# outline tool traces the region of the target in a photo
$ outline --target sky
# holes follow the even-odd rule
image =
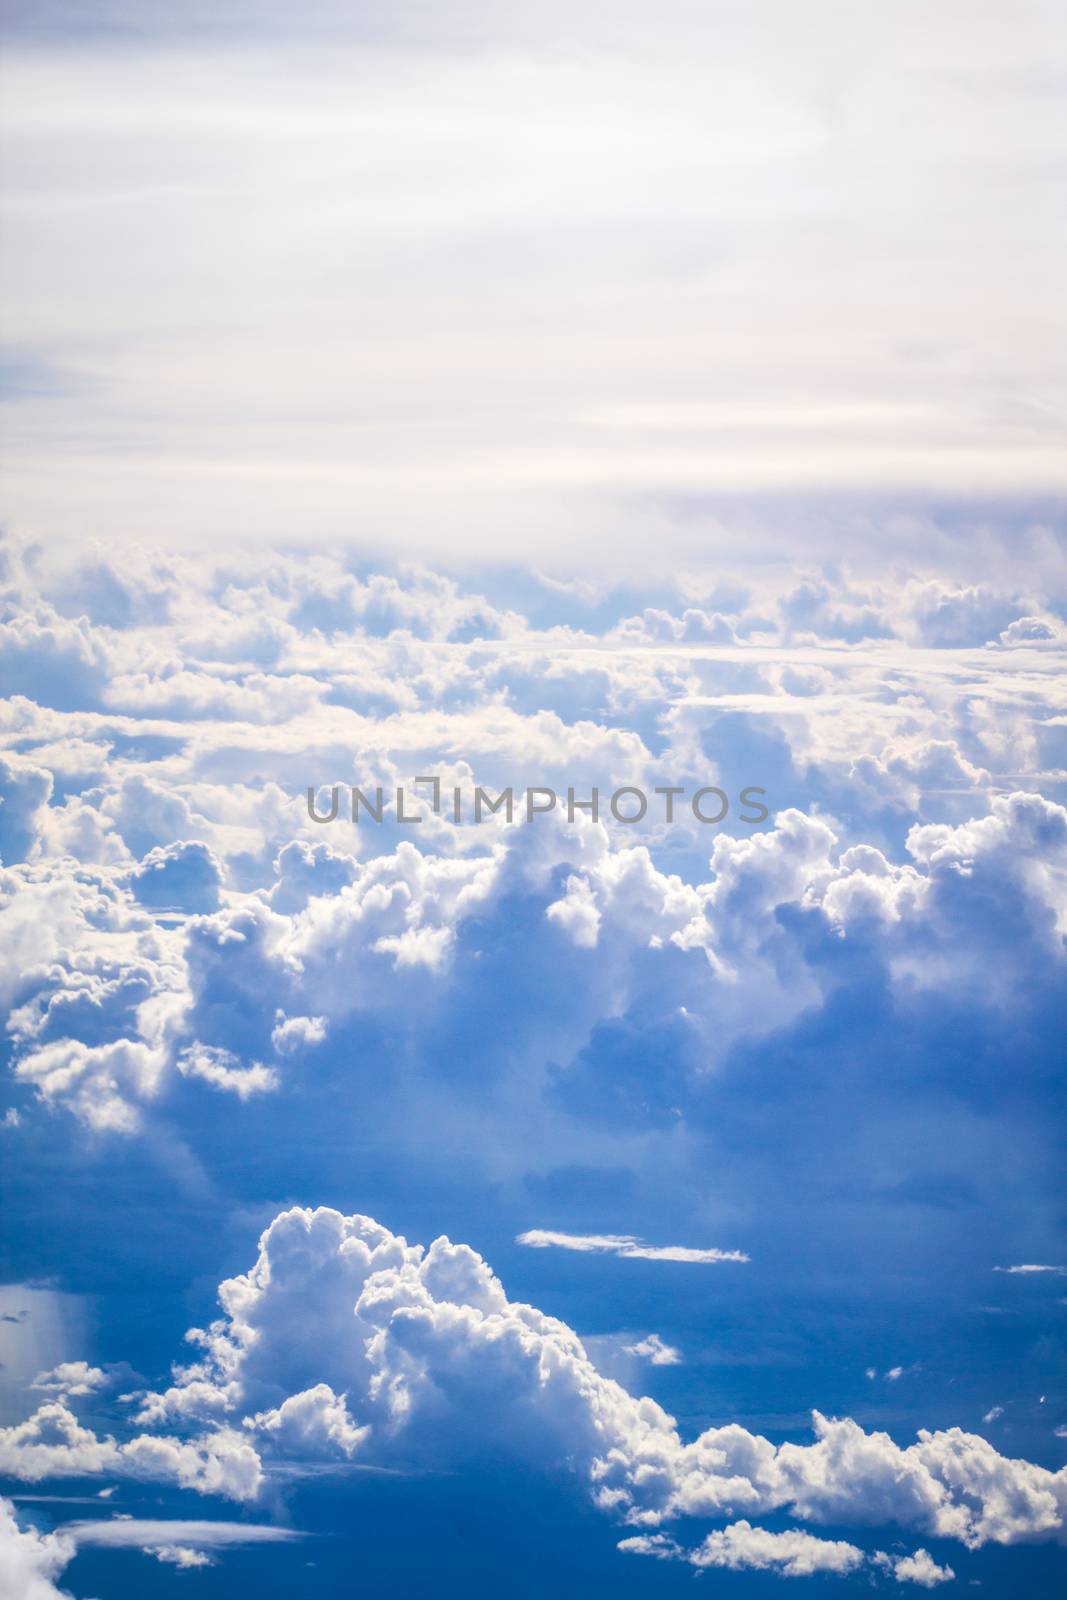
[[[55,540],[356,541],[365,553],[476,563],[487,554],[597,575],[604,543],[642,575],[652,549],[698,560],[718,522],[717,546],[781,548],[782,533],[821,556],[843,525],[803,527],[808,500],[871,499],[890,520],[923,497],[1031,507],[1063,493],[1061,318],[1064,24],[1061,8],[1044,3],[752,4],[456,4],[249,6],[70,5],[6,5],[1,199],[11,419],[4,433],[5,514],[13,525]]]
[[[672,1596],[701,1578],[727,1595],[981,1593],[1044,1599],[1067,1578],[1067,1240],[1063,1204],[1067,933],[1067,599],[1063,501],[1063,18],[1047,5],[544,4],[139,6],[43,2],[0,11],[0,1010],[0,1590],[20,1600],[172,1596]]]

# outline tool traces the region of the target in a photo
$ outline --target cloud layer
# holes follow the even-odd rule
[[[961,1348],[921,1349],[923,1317],[1045,1318],[1029,1335],[1036,1392],[1050,1390],[1056,1343],[1047,1321],[1063,1260],[1058,1208],[1067,912],[1063,636],[1054,580],[967,583],[923,570],[870,581],[837,570],[681,579],[654,598],[530,579],[475,587],[423,570],[376,572],[327,557],[225,558],[214,569],[173,558],[67,560],[13,546],[6,572],[0,647],[16,688],[1,711],[0,982],[10,1063],[4,1119],[37,1249],[53,1251],[69,1173],[122,1221],[133,1197],[166,1236],[117,1240],[172,1280],[214,1281],[213,1239],[276,1213],[280,1194],[346,1196],[343,1209],[277,1215],[253,1271],[222,1284],[223,1318],[199,1334],[197,1359],[139,1395],[133,1422],[109,1398],[119,1350],[59,1349],[33,1364],[2,1440],[1,1466],[25,1483],[61,1476],[156,1483],[254,1505],[299,1465],[483,1468],[495,1455],[575,1480],[630,1531],[625,1548],[676,1564],[938,1584],[947,1559],[936,1545],[849,1566],[864,1527],[898,1527],[971,1550],[1057,1536],[1064,1510],[1051,1407],[1005,1455],[975,1430],[1018,1425],[1024,1404],[995,1365],[973,1378],[982,1395],[950,1404]],[[415,822],[309,818],[307,786],[394,790],[430,773],[466,794],[537,782],[584,798],[595,787],[766,789],[767,821],[704,826],[686,805],[629,823],[557,810],[528,824],[433,810],[424,784]],[[769,1398],[777,1364],[810,1360],[830,1311],[884,1295],[892,1340],[865,1309],[849,1360],[863,1394],[817,1393],[814,1441]],[[440,1240],[424,1252],[352,1211],[400,1200],[481,1247],[523,1286],[512,1301],[475,1251]],[[745,1418],[708,1422],[708,1371],[723,1347],[736,1384],[739,1349],[756,1369]],[[187,1566],[210,1550],[178,1533],[138,1545]],[[68,1268],[87,1292],[108,1255],[102,1232]],[[770,1299],[796,1307],[796,1325],[763,1330]],[[181,1199],[172,1227],[159,1203],[160,1172]],[[673,1526],[689,1516],[715,1524],[700,1543]]]
[[[1001,1456],[984,1438],[955,1429],[922,1432],[905,1448],[848,1420],[814,1415],[815,1444],[778,1444],[735,1425],[712,1427],[686,1442],[669,1414],[651,1398],[636,1398],[596,1369],[573,1330],[529,1305],[511,1301],[482,1257],[441,1237],[428,1248],[413,1246],[366,1217],[294,1208],[277,1216],[263,1235],[253,1268],[220,1284],[221,1319],[189,1335],[201,1351],[166,1390],[142,1396],[136,1420],[144,1427],[195,1431],[192,1441],[148,1430],[121,1444],[80,1427],[63,1403],[47,1402],[28,1422],[0,1432],[0,1468],[32,1483],[47,1477],[131,1476],[254,1501],[263,1483],[263,1460],[452,1467],[473,1460],[518,1459],[555,1473],[570,1465],[605,1513],[648,1530],[680,1517],[716,1520],[746,1515],[686,1554],[656,1536],[635,1536],[624,1549],[687,1560],[696,1567],[766,1567],[791,1575],[820,1570],[851,1572],[862,1557],[850,1544],[757,1528],[747,1519],[784,1510],[809,1523],[900,1526],[973,1547],[1056,1536],[1067,1519],[1067,1474]],[[921,1551],[911,1560],[918,1573],[929,1558]]]

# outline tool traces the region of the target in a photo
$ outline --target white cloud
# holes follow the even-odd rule
[[[637,1536],[620,1541],[619,1548],[625,1552],[686,1561],[699,1570],[718,1569],[772,1571],[784,1577],[810,1576],[820,1572],[843,1575],[856,1571],[864,1562],[864,1551],[846,1542],[825,1540],[797,1530],[776,1533],[753,1525],[743,1519],[708,1535],[701,1545],[693,1549],[685,1549],[661,1535]]]
[[[50,1371],[39,1373],[29,1387],[54,1395],[63,1400],[87,1395],[104,1386],[109,1381],[104,1371],[81,1360],[61,1363]]]
[[[687,1552],[671,1537],[662,1533],[630,1536],[618,1543],[618,1548],[627,1553],[646,1555],[661,1560],[683,1560],[687,1558]]]
[[[1011,1266],[996,1266],[992,1269],[997,1272],[1015,1275],[1052,1274],[1057,1275],[1067,1275],[1067,1266],[1025,1263]]]
[[[626,1353],[634,1355],[646,1360],[653,1366],[681,1364],[683,1359],[680,1350],[665,1343],[658,1334],[652,1333],[632,1344],[624,1346]]]
[[[328,1384],[319,1384],[308,1390],[289,1396],[280,1406],[246,1418],[245,1426],[267,1438],[278,1451],[290,1451],[299,1456],[336,1452],[351,1457],[364,1444],[371,1432],[368,1426],[355,1426],[348,1412],[345,1397],[336,1395]]]
[[[0,755],[0,859],[8,864],[22,859],[33,845],[41,812],[52,797],[53,780],[51,772],[24,761],[12,761]]]
[[[896,1581],[902,1583],[912,1583],[925,1588],[933,1588],[956,1578],[953,1569],[948,1566],[939,1566],[925,1549],[919,1548],[912,1555],[896,1558],[877,1551],[872,1559],[875,1565],[891,1572]]]
[[[1053,616],[1026,616],[1018,618],[999,634],[999,640],[1005,647],[1062,645],[1067,634],[1061,619]]]
[[[187,723],[22,705],[11,710],[11,741],[98,748],[101,762],[76,804],[35,806],[29,859],[0,874],[0,986],[11,999],[16,1075],[50,1106],[62,1106],[101,1131],[138,1132],[164,1116],[181,1068],[242,1100],[277,1086],[278,1058],[321,1043],[355,1015],[375,1016],[416,1037],[439,1002],[454,1003],[474,977],[463,933],[491,921],[516,887],[541,899],[537,948],[568,947],[584,978],[548,1018],[540,1007],[516,1011],[497,1071],[538,1074],[558,1062],[560,1103],[576,1112],[572,1067],[602,1020],[626,1017],[658,954],[688,958],[672,964],[691,1064],[671,1086],[647,1072],[624,1115],[685,1122],[697,1083],[742,1039],[774,1031],[828,1001],[834,984],[781,913],[822,913],[843,940],[862,942],[874,924],[894,996],[932,989],[991,1008],[1018,990],[1008,944],[991,961],[986,919],[961,915],[956,901],[1011,885],[1048,960],[1063,960],[1047,931],[1050,914],[1067,928],[1062,812],[1036,795],[989,796],[989,771],[1034,765],[1031,691],[1011,677],[1018,652],[981,652],[981,664],[947,646],[952,689],[913,670],[897,710],[884,698],[885,672],[908,671],[916,616],[981,618],[1004,597],[967,597],[958,585],[795,580],[752,597],[738,628],[754,630],[765,601],[775,640],[801,625],[887,630],[881,657],[811,644],[810,663],[746,638],[731,646],[676,642],[681,656],[574,635],[572,655],[486,614],[494,644],[428,652],[414,629],[446,636],[481,616],[486,603],[428,575],[360,582],[359,617],[403,637],[362,639],[351,661],[344,632],[355,580],[333,558],[279,559],[272,565],[235,561],[225,583],[185,572],[167,581],[171,621],[107,631],[103,669],[117,650],[130,670],[170,678],[179,642],[199,614],[204,652],[219,638],[211,670],[241,683],[249,671],[228,630],[271,622],[269,641],[319,681],[336,683],[373,651],[387,678],[403,658],[413,705],[383,717],[336,702],[292,706],[267,738],[253,721],[217,723],[211,710]],[[535,758],[555,781],[683,777],[707,764],[698,742],[709,704],[730,705],[735,695],[694,696],[693,680],[714,667],[759,685],[753,725],[786,697],[792,706],[779,731],[798,775],[815,773],[862,814],[850,828],[786,807],[755,837],[700,836],[693,845],[714,851],[707,883],[662,870],[655,845],[598,825],[454,828],[445,816],[427,819],[409,837],[341,822],[326,840],[291,793],[294,763],[307,763],[313,778],[410,779],[430,762],[493,787]],[[219,911],[171,926],[130,892],[144,880],[173,875],[178,898],[219,893]],[[271,1000],[253,1050],[209,997],[229,978]],[[911,815],[921,796],[924,813],[954,818],[925,824],[909,835],[910,865],[857,835]],[[182,747],[162,763],[134,757],[109,766],[107,739],[169,740]],[[782,696],[782,672],[828,672],[848,693]],[[594,717],[578,715],[569,697],[587,682],[593,656],[600,699]],[[579,1113],[591,1121],[612,1115],[610,1085],[592,1084]],[[663,715],[671,742],[661,771],[647,744]],[[995,736],[975,727],[975,705],[997,705]],[[643,730],[610,726],[619,705],[634,709]],[[256,790],[245,783],[249,760],[275,777]],[[543,710],[546,684],[564,696],[560,713]],[[48,573],[23,574],[28,603]],[[335,615],[342,630],[328,640],[314,629]]]
[[[546,916],[560,925],[569,935],[576,947],[594,949],[597,944],[601,918],[591,886],[586,879],[571,874],[567,879],[563,897],[548,906]]]
[[[18,1078],[34,1087],[45,1102],[65,1104],[92,1127],[104,1131],[132,1133],[142,1125],[139,1103],[154,1098],[165,1066],[165,1054],[140,1040],[122,1039],[104,1045],[92,1046],[75,1039],[65,1039],[33,1050],[18,1061],[14,1069]]]
[[[819,1572],[846,1574],[855,1570],[864,1558],[861,1551],[845,1542],[820,1539],[799,1531],[791,1530],[776,1534],[742,1521],[708,1535],[703,1544],[689,1555],[690,1563],[700,1569],[714,1568],[772,1570],[784,1576],[807,1576]]]
[[[534,1229],[519,1234],[515,1242],[534,1248],[559,1248],[582,1253],[610,1253],[625,1259],[659,1260],[697,1264],[708,1264],[724,1262],[748,1262],[751,1258],[743,1251],[712,1248],[695,1248],[677,1245],[649,1246],[630,1235],[577,1235],[550,1230]]]
[[[290,1054],[310,1046],[322,1043],[326,1037],[328,1024],[325,1017],[294,1016],[286,1017],[283,1011],[276,1012],[278,1020],[271,1033],[271,1042],[280,1054]]]
[[[196,1042],[181,1052],[177,1059],[177,1069],[183,1076],[199,1079],[224,1092],[234,1094],[242,1101],[256,1094],[269,1093],[277,1089],[280,1080],[276,1070],[257,1062],[242,1067],[237,1057],[227,1050]]]
[[[64,1534],[42,1534],[31,1528],[21,1528],[16,1519],[15,1508],[10,1501],[0,1498],[0,1591],[11,1600],[65,1600],[65,1592],[60,1590],[53,1581],[73,1557],[75,1550],[74,1542]]]
[[[50,1477],[120,1476],[163,1482],[238,1499],[253,1499],[261,1483],[259,1457],[246,1439],[224,1428],[190,1441],[142,1433],[122,1444],[110,1436],[99,1437],[90,1429],[82,1426],[62,1402],[47,1402],[25,1421],[0,1430],[0,1471],[24,1481],[37,1482]]]
[[[187,1570],[210,1566],[214,1564],[211,1558],[206,1553],[184,1545],[168,1544],[154,1547],[148,1546],[143,1547],[143,1553],[151,1555],[162,1563],[172,1565],[182,1570]]]
[[[13,747],[9,818],[17,824],[20,859],[0,870],[0,973],[18,1082],[102,1132],[156,1132],[194,1099],[185,1077],[223,1090],[218,1114],[240,1119],[244,1100],[278,1085],[282,1056],[329,1069],[324,1038],[344,1052],[363,1018],[440,1087],[432,1051],[521,902],[529,957],[566,963],[572,982],[509,1009],[483,1114],[521,1102],[570,1152],[581,1115],[597,1127],[598,1161],[614,1154],[606,1107],[628,1047],[641,1065],[627,1130],[644,1142],[658,1109],[678,1138],[734,1047],[832,1008],[841,982],[812,939],[876,971],[879,989],[913,1011],[925,998],[1003,1020],[1042,962],[1062,977],[1067,881],[1064,810],[1024,788],[1055,763],[1063,701],[1054,642],[984,648],[1045,604],[1017,586],[830,577],[761,583],[724,610],[702,588],[610,628],[542,630],[431,574],[353,579],[340,561],[233,561],[224,572],[86,575],[53,586],[44,555],[25,595],[35,624],[16,641],[42,700],[4,702],[0,733]],[[128,1473],[253,1496],[260,1459],[436,1461],[479,1440],[445,1421],[499,1383],[516,1450],[573,1463],[607,1509],[650,1529],[681,1513],[738,1518],[792,1507],[813,1521],[891,1519],[968,1543],[1043,1535],[1061,1522],[1062,1479],[953,1429],[904,1447],[842,1419],[819,1419],[815,1444],[778,1447],[743,1430],[716,1429],[685,1443],[667,1414],[608,1385],[567,1327],[508,1301],[488,1270],[451,1245],[417,1257],[384,1229],[308,1222],[325,1255],[305,1294],[277,1227],[270,1274],[225,1285],[226,1316],[137,1426],[197,1423],[197,1437],[102,1438],[46,1406],[1,1441],[22,1473]],[[597,825],[463,829],[429,816],[403,840],[396,827],[316,829],[291,793],[298,765],[314,781],[408,781],[432,755],[457,782],[500,784],[534,760],[551,781],[653,780],[707,771],[714,718],[724,713],[778,761],[774,824],[756,836],[627,834]],[[693,1264],[748,1260],[742,1251],[646,1243],[635,1235],[530,1230],[527,1245]],[[631,1018],[658,1007],[687,1063],[674,1080]],[[584,1105],[566,1098],[604,1031],[610,1036]],[[653,1364],[672,1348],[650,1335],[627,1348]],[[172,923],[178,899],[218,909]],[[536,1100],[548,1070],[560,1102],[547,1109]],[[1019,924],[986,915],[989,904],[1015,906]],[[1056,1274],[1065,1269],[1028,1263],[997,1271]],[[506,1140],[483,1141],[503,1166]],[[808,795],[808,815],[783,801]],[[245,1011],[219,995],[253,997]]]
[[[139,902],[156,911],[176,910],[193,913],[210,913],[219,907],[219,889],[223,875],[220,861],[202,841],[178,841],[166,846],[157,846],[148,852],[130,878],[131,889]]]
[[[148,1519],[137,1517],[122,1516],[69,1522],[61,1530],[63,1537],[79,1547],[112,1549],[135,1548],[156,1551],[181,1545],[201,1551],[295,1541],[303,1537],[299,1530],[267,1524],[203,1519]]]

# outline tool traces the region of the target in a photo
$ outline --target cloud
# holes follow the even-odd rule
[[[354,1425],[348,1412],[345,1395],[335,1395],[328,1384],[321,1383],[300,1393],[290,1395],[280,1406],[243,1419],[246,1427],[270,1440],[274,1448],[303,1456],[337,1452],[349,1457],[356,1453],[369,1437],[370,1427]]]
[[[1055,1265],[1035,1264],[1028,1263],[1008,1266],[994,1266],[993,1270],[997,1272],[1015,1275],[1051,1274],[1058,1275],[1067,1275],[1067,1267]]]
[[[7,604],[34,619],[40,675],[0,709],[18,846],[0,871],[0,974],[29,1209],[54,1166],[70,1162],[79,1182],[49,1198],[50,1217],[92,1185],[106,1219],[151,1207],[152,1237],[114,1235],[148,1270],[201,1282],[229,1205],[243,1215],[267,1193],[349,1193],[354,1118],[372,1204],[385,1216],[400,1172],[453,1170],[493,1197],[486,1245],[540,1219],[525,1242],[630,1260],[763,1263],[796,1297],[797,1327],[767,1333],[773,1344],[797,1338],[829,1272],[846,1301],[818,1330],[832,1345],[854,1301],[905,1264],[915,1301],[966,1303],[992,1262],[1055,1261],[1052,1147],[1067,924],[1064,701],[1054,640],[997,642],[1016,620],[1054,615],[1060,586],[1014,570],[980,582],[914,572],[689,573],[643,595],[604,582],[597,597],[533,594],[521,575],[478,583],[322,558],[223,552],[191,565],[69,575],[59,553],[12,559]],[[697,1442],[662,1417],[646,1436],[592,1361],[589,1372],[505,1300],[495,1343],[479,1299],[450,1301],[389,1235],[377,1287],[334,1260],[349,1298],[307,1295],[326,1332],[308,1349],[296,1291],[289,1335],[266,1319],[230,1360],[213,1330],[131,1428],[98,1420],[77,1439],[54,1413],[6,1444],[24,1466],[132,1474],[150,1461],[136,1430],[161,1445],[160,1482],[203,1482],[240,1441],[266,1470],[479,1459],[505,1447],[537,1463],[571,1461],[581,1483],[647,1537],[692,1506],[716,1523],[797,1508],[813,1524],[901,1516],[925,1538],[1024,1539],[1054,1526],[1061,1487],[967,1433],[892,1438],[828,1417],[800,1456],[747,1430]],[[464,789],[540,779],[587,794],[592,784],[765,781],[773,816],[758,829],[662,825],[452,823],[447,806],[413,826],[310,822],[303,782],[394,786],[432,769]],[[507,1445],[452,1421],[465,1386],[477,1402],[499,1380]],[[754,1276],[715,1279],[728,1355],[737,1353]],[[629,1331],[602,1347],[621,1372],[658,1359],[651,1340]],[[688,1352],[698,1274],[686,1274],[668,1336]],[[659,1324],[647,1305],[608,1305],[592,1325],[639,1330]],[[198,1221],[181,1231],[155,1193],[163,1170]],[[972,1369],[958,1416],[982,1415],[994,1374]],[[34,1227],[49,1270],[68,1270],[59,1226]],[[255,1128],[256,1190],[232,1152]],[[560,1380],[526,1382],[528,1342]],[[374,1323],[374,1292],[413,1300]],[[84,646],[83,679],[51,668]],[[520,1254],[531,1284],[555,1258]],[[639,1269],[598,1277],[635,1293]],[[896,1361],[866,1329],[856,1348]],[[27,1376],[70,1353],[58,1348],[34,1358]],[[514,1390],[491,1364],[511,1352]]]
[[[53,780],[50,772],[23,762],[14,762],[0,756],[0,862],[8,864],[24,859],[36,836],[38,817],[53,795]]]
[[[194,1569],[214,1565],[212,1559],[203,1552],[188,1546],[169,1544],[155,1547],[143,1546],[143,1553],[154,1556],[161,1563],[173,1565],[182,1570]]]
[[[699,1264],[726,1262],[748,1262],[751,1258],[742,1251],[713,1248],[693,1248],[679,1245],[649,1246],[632,1236],[618,1235],[577,1235],[535,1228],[517,1235],[516,1242],[534,1248],[559,1248],[584,1253],[610,1253],[625,1259],[657,1260]]]
[[[0,1430],[0,1471],[26,1482],[37,1482],[53,1477],[123,1476],[154,1482],[162,1482],[237,1499],[253,1499],[262,1481],[258,1456],[246,1439],[224,1428],[191,1440],[142,1434],[120,1444],[111,1436],[98,1437],[90,1428],[83,1427],[62,1402],[47,1402],[25,1421]]]
[[[708,1535],[700,1546],[686,1549],[665,1534],[639,1535],[620,1540],[618,1547],[623,1552],[650,1556],[657,1559],[683,1561],[700,1570],[716,1569],[771,1571],[783,1577],[803,1577],[822,1573],[843,1576],[854,1574],[867,1565],[890,1572],[897,1582],[932,1588],[955,1578],[952,1568],[938,1566],[925,1549],[917,1549],[912,1556],[895,1558],[878,1551],[868,1558],[863,1550],[844,1541],[822,1539],[795,1529],[776,1533],[741,1520]]]
[[[60,1364],[50,1371],[38,1374],[30,1387],[57,1396],[60,1400],[89,1395],[109,1382],[106,1372],[79,1360]]]
[[[863,1551],[847,1542],[825,1540],[797,1530],[775,1533],[741,1520],[710,1534],[699,1547],[686,1550],[661,1535],[637,1536],[621,1541],[618,1548],[626,1552],[686,1561],[699,1570],[719,1569],[772,1571],[784,1577],[810,1576],[820,1572],[844,1575],[854,1572],[865,1560]]]
[[[182,1545],[201,1551],[296,1541],[305,1536],[297,1530],[276,1525],[206,1519],[148,1519],[137,1517],[122,1516],[105,1519],[83,1520],[65,1524],[61,1531],[63,1537],[81,1548],[135,1548],[156,1551]]]
[[[327,1019],[322,1016],[313,1017],[305,1016],[286,1017],[284,1011],[278,1011],[276,1015],[278,1019],[271,1033],[271,1042],[280,1054],[290,1054],[321,1043],[325,1040],[328,1029]]]
[[[877,1551],[872,1558],[873,1564],[890,1572],[898,1583],[912,1583],[925,1588],[933,1588],[956,1578],[952,1567],[938,1565],[925,1549],[919,1548],[910,1556],[896,1558]]]
[[[1045,645],[1062,645],[1067,632],[1061,619],[1057,617],[1024,616],[1017,619],[999,634],[999,642],[1006,647]]]
[[[0,1590],[12,1600],[66,1600],[65,1592],[60,1590],[53,1581],[73,1557],[75,1550],[74,1542],[63,1533],[42,1534],[32,1527],[23,1529],[18,1524],[13,1503],[0,1497]]]
[[[190,913],[209,913],[218,909],[222,873],[219,861],[209,848],[201,841],[184,841],[163,847],[157,846],[146,854],[137,870],[129,877],[132,890],[139,903],[156,910],[178,910]]]
[[[177,1069],[183,1076],[201,1080],[218,1090],[236,1095],[238,1099],[245,1100],[254,1095],[273,1092],[279,1085],[279,1075],[274,1069],[257,1062],[243,1067],[236,1056],[222,1048],[203,1045],[197,1042],[182,1051],[177,1059]]]
[[[294,840],[279,851],[272,865],[276,880],[269,894],[270,903],[276,911],[291,915],[304,909],[312,897],[334,894],[356,881],[361,872],[355,858],[333,849],[325,842],[313,844],[303,840]]]
[[[665,1343],[658,1334],[652,1333],[630,1345],[623,1346],[626,1353],[648,1360],[650,1364],[656,1366],[681,1364],[683,1359],[680,1351],[674,1347]]]
[[[92,626],[107,671],[160,678],[160,705],[185,644],[196,644],[196,672],[252,689],[253,672],[310,677],[330,693],[282,704],[279,724],[216,715],[211,699],[156,712],[14,704],[5,714],[15,759],[53,773],[53,799],[33,812],[29,854],[0,877],[0,984],[7,997],[21,1138],[35,1139],[53,1109],[76,1117],[101,1139],[140,1138],[229,1192],[214,1129],[238,1140],[254,1121],[273,1192],[327,1178],[281,1171],[292,1137],[322,1149],[357,1100],[370,1144],[412,1162],[461,1159],[520,1194],[528,1170],[582,1163],[640,1174],[641,1206],[518,1206],[504,1226],[620,1240],[623,1260],[710,1245],[766,1262],[784,1242],[797,1263],[825,1223],[833,1189],[854,1195],[833,1253],[849,1252],[863,1230],[883,1248],[907,1225],[931,1277],[970,1270],[963,1217],[1002,1191],[981,1265],[1011,1260],[1033,1208],[1009,1173],[1011,1148],[1041,1150],[1056,1117],[1036,1110],[1063,989],[1063,843],[1053,802],[998,793],[1003,777],[1053,763],[1054,652],[1037,668],[1022,651],[919,644],[920,612],[1039,614],[1017,574],[973,607],[946,581],[935,601],[904,580],[839,573],[750,581],[725,594],[698,572],[689,595],[664,593],[650,641],[609,641],[613,626],[643,609],[617,593],[562,632],[482,614],[476,585],[401,575],[378,585],[337,559],[224,555],[167,579],[166,621]],[[467,787],[535,776],[575,783],[719,779],[732,790],[773,758],[773,819],[755,835],[588,826],[453,826],[445,814],[410,829],[314,825],[301,804],[302,779],[393,783],[436,768]],[[136,899],[144,860],[176,843],[218,863],[217,910],[176,914]],[[1020,1028],[1035,1045],[1013,1084],[992,1065]],[[726,617],[735,642],[693,637],[692,610]],[[27,605],[55,587],[48,562],[21,578]],[[1029,1182],[1044,1190],[1048,1163],[1035,1159]],[[656,1321],[631,1312],[604,1327]],[[381,682],[404,688],[386,707]]]
[[[46,1404],[30,1421],[0,1432],[0,1468],[21,1478],[122,1473],[252,1500],[263,1482],[261,1458],[391,1466],[456,1466],[495,1451],[549,1471],[568,1461],[601,1509],[647,1532],[682,1516],[713,1519],[786,1510],[808,1522],[908,1525],[971,1547],[1051,1536],[1064,1528],[1067,1474],[1003,1457],[984,1439],[958,1430],[922,1431],[904,1448],[883,1432],[867,1433],[855,1421],[814,1415],[814,1444],[774,1443],[735,1424],[711,1427],[685,1443],[673,1419],[651,1398],[636,1398],[596,1369],[573,1329],[529,1305],[509,1301],[499,1281],[475,1251],[439,1237],[428,1249],[410,1245],[369,1218],[295,1208],[278,1215],[263,1235],[253,1268],[219,1285],[222,1319],[189,1335],[201,1353],[166,1389],[143,1398],[139,1426],[210,1427],[190,1442],[144,1432],[122,1445],[82,1428],[61,1404]],[[783,1544],[749,1529],[705,1543],[698,1564],[725,1566],[751,1556],[797,1570],[823,1556],[801,1543]]]
[[[163,1054],[140,1040],[122,1039],[93,1047],[75,1039],[64,1039],[33,1050],[19,1061],[15,1069],[19,1080],[35,1087],[43,1101],[65,1104],[93,1128],[102,1131],[131,1133],[141,1127],[141,1115],[138,1103],[153,1098],[166,1063]]]
[[[104,639],[92,629],[86,617],[70,620],[60,617],[51,606],[38,600],[0,623],[0,667],[7,694],[41,698],[60,708],[72,710],[95,703],[115,664]]]

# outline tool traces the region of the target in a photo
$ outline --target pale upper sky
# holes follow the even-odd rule
[[[377,552],[455,559],[489,554],[561,569],[649,563],[730,535],[768,496],[791,540],[813,495],[918,508],[935,501],[1034,502],[1064,488],[1062,311],[1065,30],[1052,5],[794,5],[608,6],[406,8],[386,26],[361,27],[349,8],[318,5],[300,15],[231,5],[206,17],[118,6],[10,8],[2,110],[3,481],[0,513],[19,533],[44,540],[358,540]]]

